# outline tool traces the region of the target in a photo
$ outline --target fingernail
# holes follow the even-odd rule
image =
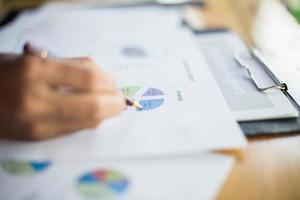
[[[26,42],[23,48],[24,53],[35,54],[40,54],[41,50],[38,48],[33,46],[30,42]]]
[[[23,52],[28,53],[30,48],[30,43],[28,42],[26,42],[23,48]]]

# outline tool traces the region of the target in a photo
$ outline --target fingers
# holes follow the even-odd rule
[[[48,59],[47,66],[42,70],[46,70],[47,74],[46,79],[50,84],[58,86],[64,85],[65,86],[69,86],[76,90],[87,91],[103,91],[110,92],[115,90],[115,83],[113,79],[109,75],[104,73],[100,69],[90,58],[86,57],[80,57],[82,58],[58,59]],[[37,48],[28,43],[24,44],[24,54],[28,55],[41,57],[46,59],[48,55],[48,51]]]
[[[72,91],[66,95],[62,95],[56,92],[52,92],[51,100],[48,105],[53,105],[52,110],[53,115],[63,118],[87,119],[91,116],[96,119],[101,119],[115,115],[125,109],[125,102],[123,96],[116,87],[113,79],[107,74],[103,73],[91,59],[87,58],[71,58],[73,59],[51,60],[45,63],[43,74],[46,78],[47,81],[58,86],[62,89],[70,89],[66,86],[75,87],[78,91],[78,89],[83,93],[72,93]],[[24,49],[29,52],[38,51],[28,46]]]
[[[45,80],[49,84],[56,86],[60,86],[62,85],[71,87],[78,91],[84,92],[112,92],[116,91],[116,87],[113,79],[108,75],[104,73],[88,58],[76,58],[78,59],[66,60],[53,60],[48,64],[46,68],[47,72],[45,75]]]
[[[60,99],[56,99],[48,108],[53,107],[56,109],[48,110],[44,110],[44,112],[35,112],[40,106],[36,107],[36,104],[27,107],[21,114],[22,114],[14,124],[10,127],[12,124],[1,122],[2,131],[4,131],[1,135],[2,138],[11,139],[40,140],[61,136],[84,129],[93,128],[100,124],[105,119],[121,112],[125,109],[125,105],[123,97],[119,93],[114,95],[90,96],[61,96]]]
[[[80,130],[89,128],[93,128],[100,124],[103,120],[107,118],[115,115],[121,112],[125,109],[125,103],[122,94],[116,94],[114,95],[102,95],[97,97],[93,96],[62,96],[54,102],[55,108],[48,116],[48,120],[45,119],[40,121],[36,121],[33,126],[29,126],[29,132],[31,133],[26,135],[30,137],[23,139],[38,140],[42,140],[47,138],[51,138],[65,135]]]
[[[58,113],[54,113],[57,117],[55,121],[51,121],[43,124],[36,130],[33,138],[30,139],[41,140],[45,138],[51,138],[66,135],[70,133],[84,129],[90,128],[94,128],[98,125],[105,119],[109,117],[113,116],[121,112],[125,109],[125,105],[123,97],[110,95],[105,95],[107,96],[102,96],[97,99],[89,98],[82,99],[74,97],[73,99],[71,98],[65,99],[64,103],[67,104],[61,104],[62,108],[57,109]]]
[[[88,58],[78,58],[61,60],[44,58],[37,53],[34,49],[27,47],[26,54],[21,56],[8,55],[8,57],[15,61],[9,66],[10,71],[7,71],[15,78],[7,78],[7,83],[3,81],[5,77],[1,79],[4,85],[15,86],[9,88],[9,93],[5,91],[1,94],[6,102],[5,109],[0,110],[5,118],[0,115],[0,119],[10,118],[0,126],[1,127],[6,127],[4,132],[9,134],[0,134],[0,135],[8,138],[40,140],[58,136],[82,129],[94,127],[106,118],[116,115],[125,109],[125,101],[123,95],[118,91],[112,78],[100,70],[94,62]],[[65,94],[61,94],[56,90],[54,90],[52,86],[60,88],[70,88],[75,89]]]
[[[83,96],[75,95],[77,96],[62,96],[51,103],[44,101],[50,106],[47,108],[55,108],[50,110],[45,108],[43,112],[36,112],[37,110],[41,111],[41,106],[37,106],[36,102],[30,106],[26,106],[27,108],[21,111],[21,115],[18,119],[21,121],[16,121],[11,128],[12,123],[6,123],[5,120],[1,122],[2,131],[4,131],[1,137],[8,139],[42,140],[65,135],[82,129],[93,128],[100,124],[105,119],[121,112],[125,109],[125,105],[123,97],[119,94],[114,95],[90,96],[83,95]]]
[[[106,118],[111,117],[118,114],[124,110],[126,105],[125,104],[124,97],[118,92],[109,94],[93,95],[70,95],[60,96],[56,95],[51,98],[52,104],[50,112],[49,112],[51,117],[55,117],[62,120],[67,119],[71,120],[92,121],[101,121]]]

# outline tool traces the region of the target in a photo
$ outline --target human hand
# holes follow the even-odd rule
[[[40,140],[59,136],[86,128],[93,128],[106,118],[120,113],[125,107],[125,103],[124,98],[116,87],[112,78],[100,70],[92,60],[88,58],[60,59],[49,59],[43,58],[33,53],[29,53],[25,55],[0,54],[0,138],[13,139]]]

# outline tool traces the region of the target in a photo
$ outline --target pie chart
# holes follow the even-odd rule
[[[12,160],[5,160],[0,163],[1,169],[10,174],[19,175],[32,175],[40,173],[46,170],[51,164],[49,161],[39,161],[41,162],[34,161],[30,161]]]
[[[122,88],[122,93],[127,97],[135,100],[139,102],[143,107],[143,109],[137,109],[135,110],[140,112],[143,111],[148,111],[156,109],[162,106],[165,100],[164,95],[165,95],[163,91],[157,88],[153,87],[148,87],[146,88],[138,86],[128,86],[130,87],[126,87]]]
[[[77,189],[81,195],[89,199],[97,199],[101,200],[108,199],[119,196],[123,194],[127,191],[129,184],[129,183],[128,179],[118,172],[113,170],[102,169],[98,169],[87,173],[80,176],[78,180],[77,181]]]

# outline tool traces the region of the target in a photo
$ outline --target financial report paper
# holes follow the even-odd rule
[[[190,154],[217,149],[240,148],[245,146],[245,139],[240,129],[234,119],[203,58],[198,52],[188,32],[182,30],[181,24],[178,15],[171,12],[162,11],[148,12],[144,10],[133,12],[111,11],[84,11],[27,13],[20,17],[16,22],[0,32],[1,51],[20,52],[25,41],[29,41],[41,47],[47,47],[49,51],[59,57],[90,56],[106,71],[113,75],[116,79],[119,87],[125,96],[131,97],[137,100],[145,107],[142,111],[128,108],[119,116],[105,121],[93,130],[86,130],[67,136],[48,141],[35,143],[4,141],[0,141],[0,158],[13,157],[17,158],[67,160],[82,158],[112,158],[135,157],[159,155]]]
[[[215,199],[229,172],[234,163],[234,158],[226,156],[207,154],[200,154],[195,156],[163,158],[159,159],[146,159],[115,161],[110,161],[66,162],[50,162],[46,160],[33,161],[29,162],[25,160],[8,160],[0,161],[0,199],[19,200],[51,200],[55,199],[74,200],[101,199],[128,200],[164,200],[168,199],[177,200],[187,199],[192,200],[210,200]],[[13,169],[17,165],[22,165],[17,169]]]

